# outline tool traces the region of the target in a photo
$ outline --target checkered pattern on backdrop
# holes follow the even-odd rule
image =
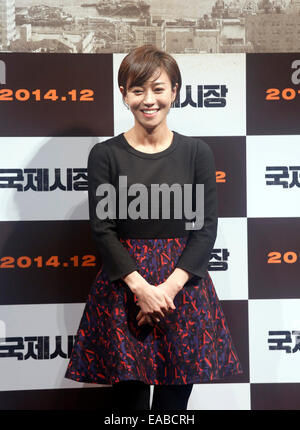
[[[0,344],[0,404],[3,409],[31,408],[38,398],[40,408],[56,409],[60,404],[61,395],[69,390],[63,407],[105,406],[111,387],[80,383],[63,378],[86,298],[100,262],[90,234],[87,200],[87,157],[94,144],[130,128],[133,123],[130,112],[124,107],[117,84],[117,71],[124,54],[26,54],[0,53],[0,143],[1,155],[0,176],[1,284],[0,307],[0,337],[5,338]],[[182,134],[202,137],[213,150],[216,162],[219,209],[218,233],[209,268],[245,374],[212,383],[194,385],[187,409],[299,409],[300,379],[298,368],[300,352],[299,284],[300,272],[300,207],[299,198],[300,176],[299,68],[296,54],[177,54],[176,58],[182,73],[183,83],[179,102],[171,108],[168,118],[169,127]]]

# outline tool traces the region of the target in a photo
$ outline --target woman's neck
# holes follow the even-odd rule
[[[136,123],[135,126],[126,132],[125,131],[124,135],[129,142],[135,146],[133,147],[148,148],[152,147],[156,150],[170,144],[173,137],[173,132],[166,126],[150,130],[148,130],[143,127],[139,127]]]

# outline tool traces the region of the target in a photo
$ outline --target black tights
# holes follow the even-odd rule
[[[132,380],[127,381],[121,381],[112,385],[113,399],[112,397],[114,411],[123,410],[150,410],[150,385],[144,383],[140,381]],[[186,410],[188,402],[193,386],[193,384],[189,384],[185,385],[154,385],[153,398],[151,410]]]

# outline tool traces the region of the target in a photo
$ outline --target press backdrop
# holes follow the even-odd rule
[[[130,112],[124,107],[117,85],[117,71],[124,54],[62,54],[0,53],[0,286],[0,409],[73,409],[110,407],[111,387],[80,383],[63,378],[86,299],[101,262],[91,237],[88,217],[87,160],[89,152],[96,143],[129,129],[133,124]],[[217,238],[209,265],[209,271],[224,310],[245,374],[208,384],[195,384],[187,409],[300,409],[300,321],[299,317],[300,295],[300,207],[299,198],[300,176],[300,54],[246,54],[175,54],[182,73],[183,83],[180,100],[171,110],[168,117],[169,127],[179,133],[204,138],[215,154],[219,207],[219,222]]]

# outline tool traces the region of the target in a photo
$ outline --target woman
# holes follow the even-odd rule
[[[167,115],[180,90],[181,76],[177,63],[170,55],[148,44],[131,51],[123,60],[119,69],[118,82],[123,100],[134,116],[134,125],[130,130],[93,147],[88,159],[89,204],[91,228],[103,263],[89,294],[65,377],[78,381],[112,385],[114,409],[149,409],[150,385],[154,385],[152,410],[167,409],[185,409],[194,383],[207,382],[243,372],[226,321],[207,268],[217,233],[217,196],[214,157],[208,145],[200,139],[184,136],[168,128]],[[204,184],[204,225],[197,223],[197,213],[199,194],[196,184]],[[164,187],[163,199],[157,199],[157,185]],[[186,209],[196,217],[196,222],[191,223],[192,216],[186,216]],[[185,206],[184,215],[178,216],[183,200]],[[192,191],[185,193],[187,184],[193,184]],[[166,217],[166,208],[171,211]]]

